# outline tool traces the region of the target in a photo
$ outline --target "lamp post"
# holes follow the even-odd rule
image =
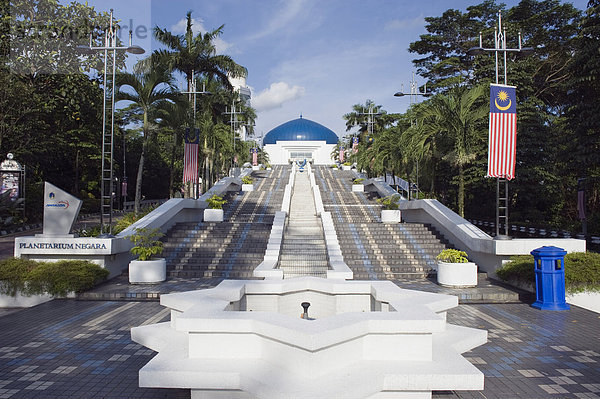
[[[191,86],[189,91],[183,91],[180,93],[190,95],[193,99],[193,117],[194,129],[196,125],[196,115],[197,95],[202,95],[206,94],[209,95],[213,93],[205,90],[205,85],[204,83],[202,91],[197,91],[196,86],[195,71],[192,71],[192,79]],[[197,200],[200,196],[200,185],[198,180],[198,176],[196,176],[195,183],[196,183],[195,198]],[[205,179],[208,175],[208,163],[205,159]]]
[[[507,53],[512,52],[522,55],[529,55],[535,50],[531,47],[522,47],[521,31],[518,35],[518,40],[519,44],[518,48],[507,48],[506,39],[506,28],[502,26],[502,19],[501,12],[498,12],[498,26],[494,28],[494,48],[483,48],[482,34],[480,31],[479,42],[479,46],[470,48],[467,52],[467,55],[475,56],[487,52],[493,52],[495,55],[495,78],[496,84],[499,84],[499,74],[500,68],[499,64],[500,52],[503,56],[504,85],[507,85]],[[508,212],[509,208],[508,193],[508,179],[498,176],[496,188],[496,239],[511,239],[508,235]],[[500,218],[504,218],[504,234],[500,234]],[[504,195],[502,198],[500,192],[501,182],[504,182]]]
[[[410,84],[410,92],[403,92],[403,85],[401,85],[401,90],[393,95],[397,97],[410,96],[410,105],[412,106],[414,98],[414,103],[417,103],[417,96],[429,97],[432,94],[426,92],[426,83],[422,92],[419,89],[415,80],[415,75],[412,71],[412,78]],[[416,165],[416,184],[417,196],[419,189],[419,162],[417,158]],[[409,181],[409,191],[408,189],[409,201],[411,196],[411,186]],[[411,128],[416,122],[411,119]]]
[[[138,45],[132,45],[132,30],[129,31],[129,46],[118,46],[118,28],[113,19],[113,9],[111,9],[109,26],[104,35],[104,46],[93,46],[93,39],[90,33],[89,46],[83,45],[76,46],[83,53],[91,54],[98,50],[104,52],[103,111],[102,132],[101,181],[101,206],[100,221],[101,227],[100,236],[110,236],[112,229],[113,201],[112,202],[113,190],[113,153],[115,94],[116,57],[117,51],[126,51],[133,54],[142,54],[146,51]],[[108,53],[112,51],[112,81],[111,104],[111,123],[110,134],[106,132],[107,108],[107,75]]]

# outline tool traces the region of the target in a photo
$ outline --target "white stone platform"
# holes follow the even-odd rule
[[[374,281],[349,281],[304,277],[287,280],[242,281],[226,280],[213,289],[186,292],[161,296],[161,304],[171,309],[171,322],[132,328],[132,340],[160,353],[140,370],[140,387],[191,388],[193,398],[431,398],[431,390],[483,390],[483,374],[460,354],[486,342],[487,331],[455,326],[446,323],[446,311],[458,305],[457,297],[402,289],[390,282]],[[308,313],[313,320],[300,319],[302,308],[300,304],[306,301],[311,303]]]

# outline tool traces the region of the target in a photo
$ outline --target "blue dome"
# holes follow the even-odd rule
[[[301,117],[297,119],[289,121],[276,127],[267,133],[263,140],[263,144],[276,144],[277,141],[324,141],[328,144],[338,144],[338,136],[331,130],[320,124],[310,120]]]

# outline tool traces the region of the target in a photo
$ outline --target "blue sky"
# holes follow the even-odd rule
[[[234,60],[248,69],[247,85],[252,89],[252,104],[257,110],[256,131],[258,135],[265,134],[274,127],[300,115],[325,125],[341,136],[346,134],[342,115],[350,111],[353,104],[363,103],[369,98],[389,112],[403,112],[409,105],[409,99],[392,97],[402,86],[407,90],[414,70],[411,60],[416,56],[407,51],[409,45],[425,32],[425,16],[440,16],[448,7],[463,10],[470,5],[481,3],[475,0],[429,0],[421,2],[410,0],[142,0],[90,0],[89,4],[100,10],[115,9],[115,16],[126,24],[132,18],[134,27],[144,26],[149,28],[146,36],[142,27],[133,42],[151,50],[157,46],[151,39],[151,28],[157,25],[177,33],[184,33],[186,11],[192,11],[196,29],[201,31],[212,30],[224,24],[224,31],[217,44],[220,52],[230,55]],[[571,1],[578,9],[585,9],[588,0]],[[510,7],[519,1],[504,1]],[[417,83],[421,85],[425,81],[417,76]]]

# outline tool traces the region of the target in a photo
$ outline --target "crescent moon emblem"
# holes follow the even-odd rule
[[[502,111],[504,111],[508,110],[511,106],[511,101],[509,98],[509,102],[508,105],[504,106],[500,106],[495,98],[495,104],[498,109]]]

